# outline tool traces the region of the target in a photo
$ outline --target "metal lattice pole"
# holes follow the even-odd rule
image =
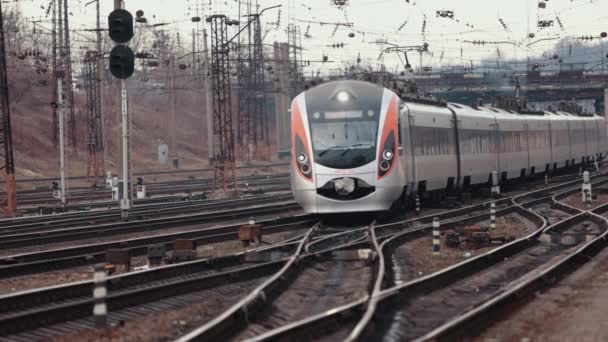
[[[236,180],[233,131],[232,120],[231,86],[230,71],[228,37],[227,33],[228,29],[228,18],[224,15],[212,15],[207,19],[211,24],[211,69],[212,89],[214,152],[214,174],[213,189],[217,190],[221,188],[226,192],[229,186],[236,191]]]
[[[4,23],[1,2],[0,5],[0,105],[2,113],[1,131],[0,138],[0,145],[4,145],[0,149],[4,155],[4,164],[2,168],[5,170],[5,188],[7,195],[7,203],[4,209],[7,216],[14,216],[16,213],[16,190],[15,171],[13,155],[12,135],[11,126],[11,118],[9,96],[7,70],[7,65],[5,45]]]
[[[261,27],[259,15],[255,15],[253,23],[254,40],[252,64],[253,84],[252,90],[255,91],[253,100],[254,106],[254,112],[252,125],[253,143],[257,145],[265,140],[265,127],[266,119],[265,106],[264,71],[264,59],[261,34]]]
[[[84,74],[86,97],[87,118],[88,126],[88,140],[87,138],[88,156],[87,175],[90,181],[96,184],[99,178],[103,176],[104,172],[104,165],[102,129],[102,120],[99,102],[100,96],[100,80],[98,77],[98,55],[97,51],[87,51],[85,55],[84,66]]]

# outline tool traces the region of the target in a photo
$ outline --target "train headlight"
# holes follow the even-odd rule
[[[298,163],[303,164],[305,164],[307,162],[308,158],[306,154],[302,153],[298,155],[297,158]]]
[[[385,150],[383,153],[383,158],[388,161],[392,160],[394,155],[392,151],[390,150]]]
[[[347,92],[343,91],[342,91],[337,94],[337,100],[341,102],[348,102],[350,100],[350,96]]]
[[[303,174],[309,176],[311,172],[311,167],[307,164],[302,164],[300,168]]]
[[[388,160],[382,160],[380,163],[379,167],[381,171],[385,172],[389,170],[391,165]]]

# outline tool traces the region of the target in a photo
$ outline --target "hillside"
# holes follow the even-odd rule
[[[50,103],[52,98],[50,82],[43,86],[39,82],[49,75],[36,75],[26,62],[14,59],[9,61],[9,91],[11,99],[13,138],[17,178],[23,178],[56,176],[59,172],[59,152],[52,146],[52,114]],[[128,83],[130,111],[132,123],[132,164],[135,171],[152,170],[171,170],[170,165],[161,165],[158,161],[158,145],[162,142],[168,143],[169,96],[165,88],[163,76],[151,74],[149,82],[140,82],[136,74]],[[200,168],[208,166],[207,160],[207,131],[204,96],[187,81],[178,81],[176,93],[176,141],[178,149],[177,153],[182,162],[181,168]],[[120,99],[116,81],[103,85],[102,111],[104,115],[106,151],[106,169],[116,173],[120,167]],[[85,91],[78,89],[75,93],[75,103],[78,137],[78,151],[70,151],[68,164],[70,175],[85,175],[87,158],[86,137]],[[271,130],[275,126],[271,123]]]

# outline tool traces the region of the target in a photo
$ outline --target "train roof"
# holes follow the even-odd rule
[[[457,113],[455,114],[472,114],[492,116],[496,114],[503,115],[508,115],[532,117],[550,117],[556,119],[560,117],[571,119],[578,118],[589,118],[600,117],[594,114],[582,114],[553,110],[555,111],[512,110],[514,109],[509,110],[487,105],[475,107],[457,103],[448,102],[444,104],[437,102],[437,103],[430,101],[412,101],[408,98],[402,98],[402,101],[413,108],[420,106],[427,107],[439,107],[451,109]]]

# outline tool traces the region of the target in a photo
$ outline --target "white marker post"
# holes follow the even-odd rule
[[[594,154],[593,159],[596,172],[599,172],[599,165],[597,155]]]
[[[433,227],[432,231],[433,235],[433,254],[435,255],[439,255],[440,253],[440,222],[438,217],[434,217],[433,222]]]
[[[582,199],[583,203],[590,204],[592,200],[592,187],[590,181],[590,176],[588,171],[585,171],[583,174],[582,196]]]
[[[107,326],[107,309],[106,300],[107,294],[105,265],[102,263],[95,265],[94,280],[94,307],[93,311],[95,326],[97,328],[103,328]]]
[[[491,177],[492,181],[491,194],[495,197],[500,195],[500,188],[498,178],[498,172],[496,171],[492,171]]]
[[[496,215],[495,202],[491,202],[490,205],[490,230],[495,230],[496,226]]]

